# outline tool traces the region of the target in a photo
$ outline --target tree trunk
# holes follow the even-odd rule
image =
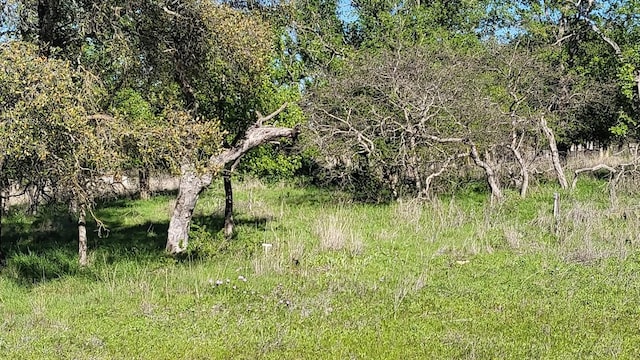
[[[148,169],[144,168],[139,170],[139,198],[142,200],[146,200],[150,199],[151,195],[149,180],[150,175]]]
[[[188,235],[193,212],[200,194],[210,183],[211,179],[207,182],[202,176],[198,176],[193,165],[188,164],[182,166],[180,183],[176,202],[169,225],[168,232],[168,238],[166,246],[166,251],[173,254],[179,253],[185,250],[188,244]]]
[[[188,244],[188,236],[192,215],[201,192],[210,185],[213,178],[213,173],[206,173],[202,175],[196,175],[194,164],[184,164],[181,169],[181,179],[175,207],[169,224],[168,237],[166,247],[167,252],[174,254],[184,251]],[[293,137],[298,133],[298,128],[289,128],[262,126],[262,123],[274,117],[286,107],[285,104],[273,113],[265,117],[259,116],[257,123],[249,128],[242,139],[236,145],[209,159],[208,164],[208,169],[219,169],[236,161],[251,149],[275,139],[286,137]]]
[[[548,140],[551,153],[551,156],[554,169],[557,175],[558,180],[562,189],[567,189],[569,186],[564,173],[560,160],[559,153],[556,142],[554,134],[552,130],[548,125],[543,116],[540,121],[543,133],[544,133]]]
[[[80,204],[78,207],[78,230],[79,252],[79,264],[83,267],[87,265],[87,242],[86,219],[86,208],[85,204]]]
[[[522,155],[517,147],[512,145],[510,148],[516,159],[520,167],[520,174],[522,179],[522,183],[520,189],[520,194],[522,198],[525,198],[527,193],[529,181],[529,172],[528,167]]]
[[[225,196],[224,226],[224,235],[228,240],[232,237],[234,229],[233,208],[233,195],[231,179],[231,169],[227,166],[223,172],[223,176]]]
[[[476,147],[472,142],[470,145],[471,149],[471,156],[475,163],[482,168],[485,172],[487,179],[489,185],[491,190],[491,197],[493,203],[493,200],[501,201],[503,197],[500,186],[499,182],[491,165],[487,161],[483,161],[480,156]]]
[[[416,154],[416,141],[413,131],[408,133],[409,139],[409,153],[410,151],[409,160],[409,168],[410,174],[414,177],[416,192],[418,195],[418,197],[422,197],[422,194],[427,192],[428,190],[423,189],[422,176],[418,163],[418,157]]]
[[[462,157],[468,156],[468,154],[458,154],[448,158],[441,166],[439,170],[433,173],[426,177],[424,189],[421,195],[422,198],[428,199],[430,198],[429,193],[432,181],[437,177],[441,176],[448,167],[450,166],[451,162]]]

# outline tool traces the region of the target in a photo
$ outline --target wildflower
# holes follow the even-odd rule
[[[243,276],[241,274],[239,277],[238,275],[238,280],[245,282],[248,280]]]
[[[223,284],[224,282],[221,280],[216,280],[215,284],[218,286]]]

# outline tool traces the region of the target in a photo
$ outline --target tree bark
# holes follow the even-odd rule
[[[145,168],[146,169],[140,169],[139,172],[139,198],[142,200],[147,200],[151,198],[151,194],[149,180],[149,170]]]
[[[471,156],[475,163],[482,168],[485,172],[487,179],[489,185],[491,190],[491,197],[493,203],[493,200],[502,201],[503,197],[499,182],[491,165],[487,161],[483,161],[478,152],[477,148],[475,144],[471,143],[470,145],[471,151]]]
[[[555,171],[557,175],[558,180],[562,189],[566,189],[569,187],[568,182],[565,176],[560,160],[559,153],[557,145],[554,134],[552,130],[548,125],[544,117],[541,117],[540,123],[543,132],[547,138],[551,152],[552,162]]]
[[[87,242],[86,219],[86,207],[83,203],[78,206],[78,230],[79,252],[79,264],[83,267],[87,265]]]
[[[529,169],[520,152],[517,148],[512,148],[512,151],[520,167],[522,182],[520,189],[520,197],[525,198],[528,190],[529,180]]]
[[[214,175],[212,171],[201,175],[196,173],[194,164],[186,163],[181,168],[181,179],[174,211],[170,220],[166,248],[167,252],[174,254],[184,251],[187,247],[191,219],[200,193],[211,184]],[[232,164],[248,151],[260,145],[275,139],[286,137],[294,137],[298,132],[298,128],[289,128],[266,126],[262,126],[262,123],[274,117],[286,107],[286,103],[277,110],[268,116],[259,116],[257,122],[247,130],[244,137],[237,144],[210,158],[208,162],[208,170],[224,168],[228,164]]]
[[[225,200],[224,223],[224,236],[228,239],[232,237],[234,229],[233,208],[233,193],[231,179],[231,168],[227,165],[223,173],[224,188],[225,194]]]
[[[519,165],[520,169],[520,175],[522,179],[522,183],[520,187],[520,194],[522,198],[525,198],[527,193],[529,182],[529,170],[527,165],[522,154],[519,149],[516,136],[514,135],[512,143],[509,147],[517,161]]]
[[[193,213],[200,194],[210,182],[197,174],[194,166],[190,164],[182,165],[180,183],[176,202],[169,225],[168,232],[168,238],[166,246],[166,251],[173,254],[179,253],[185,250],[188,244],[188,234]]]

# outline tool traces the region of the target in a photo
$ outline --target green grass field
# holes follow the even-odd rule
[[[410,200],[386,205],[367,205],[350,202],[349,195],[287,185],[269,186],[249,181],[237,186],[237,237],[229,242],[207,231],[220,228],[223,200],[219,183],[202,198],[197,208],[193,240],[199,252],[178,261],[163,254],[171,197],[160,196],[148,201],[116,201],[99,208],[96,213],[109,227],[109,237],[90,236],[90,266],[84,270],[77,267],[73,224],[53,209],[36,218],[14,215],[3,220],[3,246],[8,252],[8,264],[0,273],[0,359],[517,359],[640,358],[640,213],[634,206],[640,198],[624,197],[612,208],[605,183],[583,180],[575,192],[562,194],[560,219],[553,219],[552,207],[554,187],[536,187],[526,201],[511,193],[503,205],[489,206],[485,194],[471,191],[421,204]]]

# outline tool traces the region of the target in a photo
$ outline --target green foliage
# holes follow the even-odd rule
[[[88,114],[94,103],[95,86],[90,82],[88,74],[73,69],[69,62],[41,57],[35,46],[20,41],[0,44],[0,65],[3,70],[0,74],[1,100],[4,105],[0,113],[0,150],[3,155],[2,164],[12,171],[14,181],[25,178],[35,182],[41,181],[54,183],[60,190],[73,193],[84,198],[91,198],[84,183],[84,176],[93,171],[101,171],[117,167],[120,160],[112,141],[114,124],[90,118]]]
[[[283,140],[277,144],[267,144],[253,150],[244,156],[238,170],[243,173],[271,180],[292,179],[302,164],[302,155],[286,150],[293,147],[291,140]],[[270,79],[265,77],[259,97],[257,101],[259,107],[268,113],[277,110],[284,102],[289,104],[272,122],[274,126],[293,127],[298,126],[306,121],[305,115],[299,104],[301,98],[300,91],[297,87],[273,84]]]
[[[349,56],[350,50],[346,44],[347,36],[345,32],[346,25],[339,16],[339,2],[335,0],[304,0],[294,2],[289,11],[284,13],[283,24],[280,28],[277,57],[279,61],[276,68],[280,70],[282,78],[293,84],[300,82],[312,82],[318,80],[318,76],[324,73],[333,73],[339,71],[344,65]]]
[[[633,118],[626,113],[620,110],[618,118],[618,123],[610,128],[611,133],[619,137],[623,137],[628,134],[631,126],[635,127],[637,124],[633,119]]]
[[[300,155],[287,155],[282,153],[275,147],[262,146],[247,154],[239,169],[241,172],[250,174],[255,176],[273,181],[287,179],[291,180],[302,165],[302,160]]]
[[[617,75],[619,83],[621,84],[621,91],[623,95],[629,100],[633,100],[634,96],[634,92],[636,88],[635,76],[636,70],[634,65],[627,63],[619,67]]]
[[[449,41],[456,42],[460,45],[467,42],[474,43],[478,41],[477,33],[486,8],[486,1],[412,1],[377,0],[373,1],[355,1],[354,4],[358,14],[358,37],[361,41],[361,46],[372,49],[401,49],[409,46],[423,46],[429,43],[436,43],[442,41]]]
[[[113,113],[117,116],[121,116],[133,125],[146,124],[150,123],[155,120],[152,108],[149,102],[143,98],[141,94],[133,89],[127,88],[116,93],[113,99]]]
[[[220,255],[227,246],[227,241],[221,231],[219,231],[213,234],[207,229],[206,225],[202,225],[192,224],[189,234],[189,243],[187,249],[178,256],[182,259],[210,259]]]

